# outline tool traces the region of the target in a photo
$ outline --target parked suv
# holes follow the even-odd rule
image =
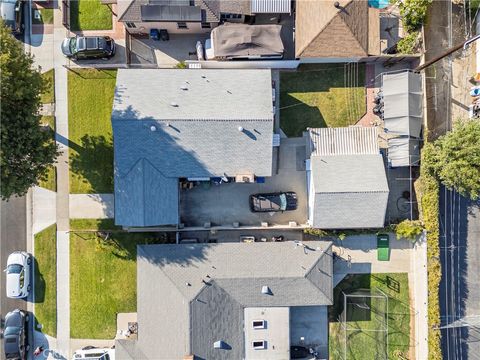
[[[88,359],[91,360],[115,360],[115,348],[99,348],[92,346],[87,346],[74,352],[72,360]]]
[[[3,333],[4,341],[4,351],[6,359],[19,359],[23,360],[27,358],[27,353],[29,349],[27,325],[29,321],[29,315],[21,310],[17,309],[5,315],[5,328]]]
[[[115,55],[115,43],[113,39],[107,36],[80,36],[76,37],[65,38],[61,46],[63,54],[67,57],[80,60],[83,59],[110,58]]]
[[[31,255],[26,252],[21,251],[17,251],[10,254],[7,261],[7,267],[4,271],[6,272],[6,295],[10,298],[24,298],[28,296],[31,289],[30,278],[31,280],[31,262],[32,260]]]
[[[295,192],[280,192],[278,193],[270,193],[256,194],[250,195],[250,208],[252,212],[280,212],[293,210],[297,210],[297,196]]]

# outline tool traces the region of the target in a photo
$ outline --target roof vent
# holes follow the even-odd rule
[[[340,9],[340,5],[339,1],[335,1],[334,4],[335,8]]]
[[[271,289],[268,286],[264,285],[261,290],[262,294],[271,295],[272,295]]]
[[[187,91],[188,89],[187,85],[183,85],[179,88],[182,90]]]
[[[173,107],[177,107],[180,105],[176,104],[178,103],[172,102],[169,104]]]
[[[157,129],[155,125],[151,125],[150,128],[151,131],[154,132],[157,130]]]
[[[184,283],[187,285],[185,286],[190,286],[192,285],[188,282]]]
[[[243,132],[244,130],[245,129],[241,126],[239,126],[238,129],[239,132]]]

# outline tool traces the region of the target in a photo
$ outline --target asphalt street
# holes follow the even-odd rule
[[[440,238],[442,269],[442,280],[440,288],[440,301],[442,320],[442,327],[450,326],[442,329],[442,344],[444,359],[480,359],[480,244],[479,240],[480,228],[480,209],[479,204],[471,201],[454,192],[442,188],[440,195]],[[462,326],[452,326],[459,323],[463,322]]]
[[[2,320],[2,328],[5,315],[10,311],[16,309],[27,310],[27,302],[24,300],[19,300],[7,298],[5,292],[5,279],[6,275],[3,271],[6,267],[7,258],[10,253],[17,250],[27,250],[26,211],[26,197],[20,198],[13,198],[7,202],[2,200],[0,210],[1,225],[0,236],[0,268],[2,269],[0,277],[1,296],[0,305],[0,309]],[[2,348],[1,355],[2,360],[4,355]]]

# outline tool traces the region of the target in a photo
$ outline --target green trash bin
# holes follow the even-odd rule
[[[389,261],[390,252],[389,245],[389,235],[387,234],[378,234],[377,237],[377,259],[380,261]]]

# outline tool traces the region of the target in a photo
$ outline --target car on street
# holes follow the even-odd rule
[[[23,11],[26,2],[19,0],[0,0],[0,15],[4,22],[6,26],[12,30],[13,35],[17,36],[22,34],[24,30]]]
[[[4,353],[6,359],[18,359],[22,360],[26,359],[29,348],[28,339],[28,333],[27,326],[29,322],[29,315],[21,310],[17,309],[10,312],[5,316],[5,327],[3,332],[4,342]]]
[[[66,57],[78,60],[87,59],[107,59],[113,57],[116,49],[115,42],[113,39],[107,36],[79,36],[75,37],[69,37],[64,39],[61,46],[62,52]]]
[[[87,346],[83,348],[74,352],[72,359],[73,360],[87,359],[92,360],[115,360],[115,348],[100,348],[92,346]]]
[[[297,196],[295,192],[277,192],[275,193],[266,193],[256,194],[250,195],[250,208],[252,212],[279,212],[295,210],[297,209]]]
[[[7,297],[16,299],[28,297],[31,289],[31,264],[32,260],[31,255],[23,251],[15,251],[9,255],[7,262],[7,266],[5,270],[6,274],[6,293]]]

